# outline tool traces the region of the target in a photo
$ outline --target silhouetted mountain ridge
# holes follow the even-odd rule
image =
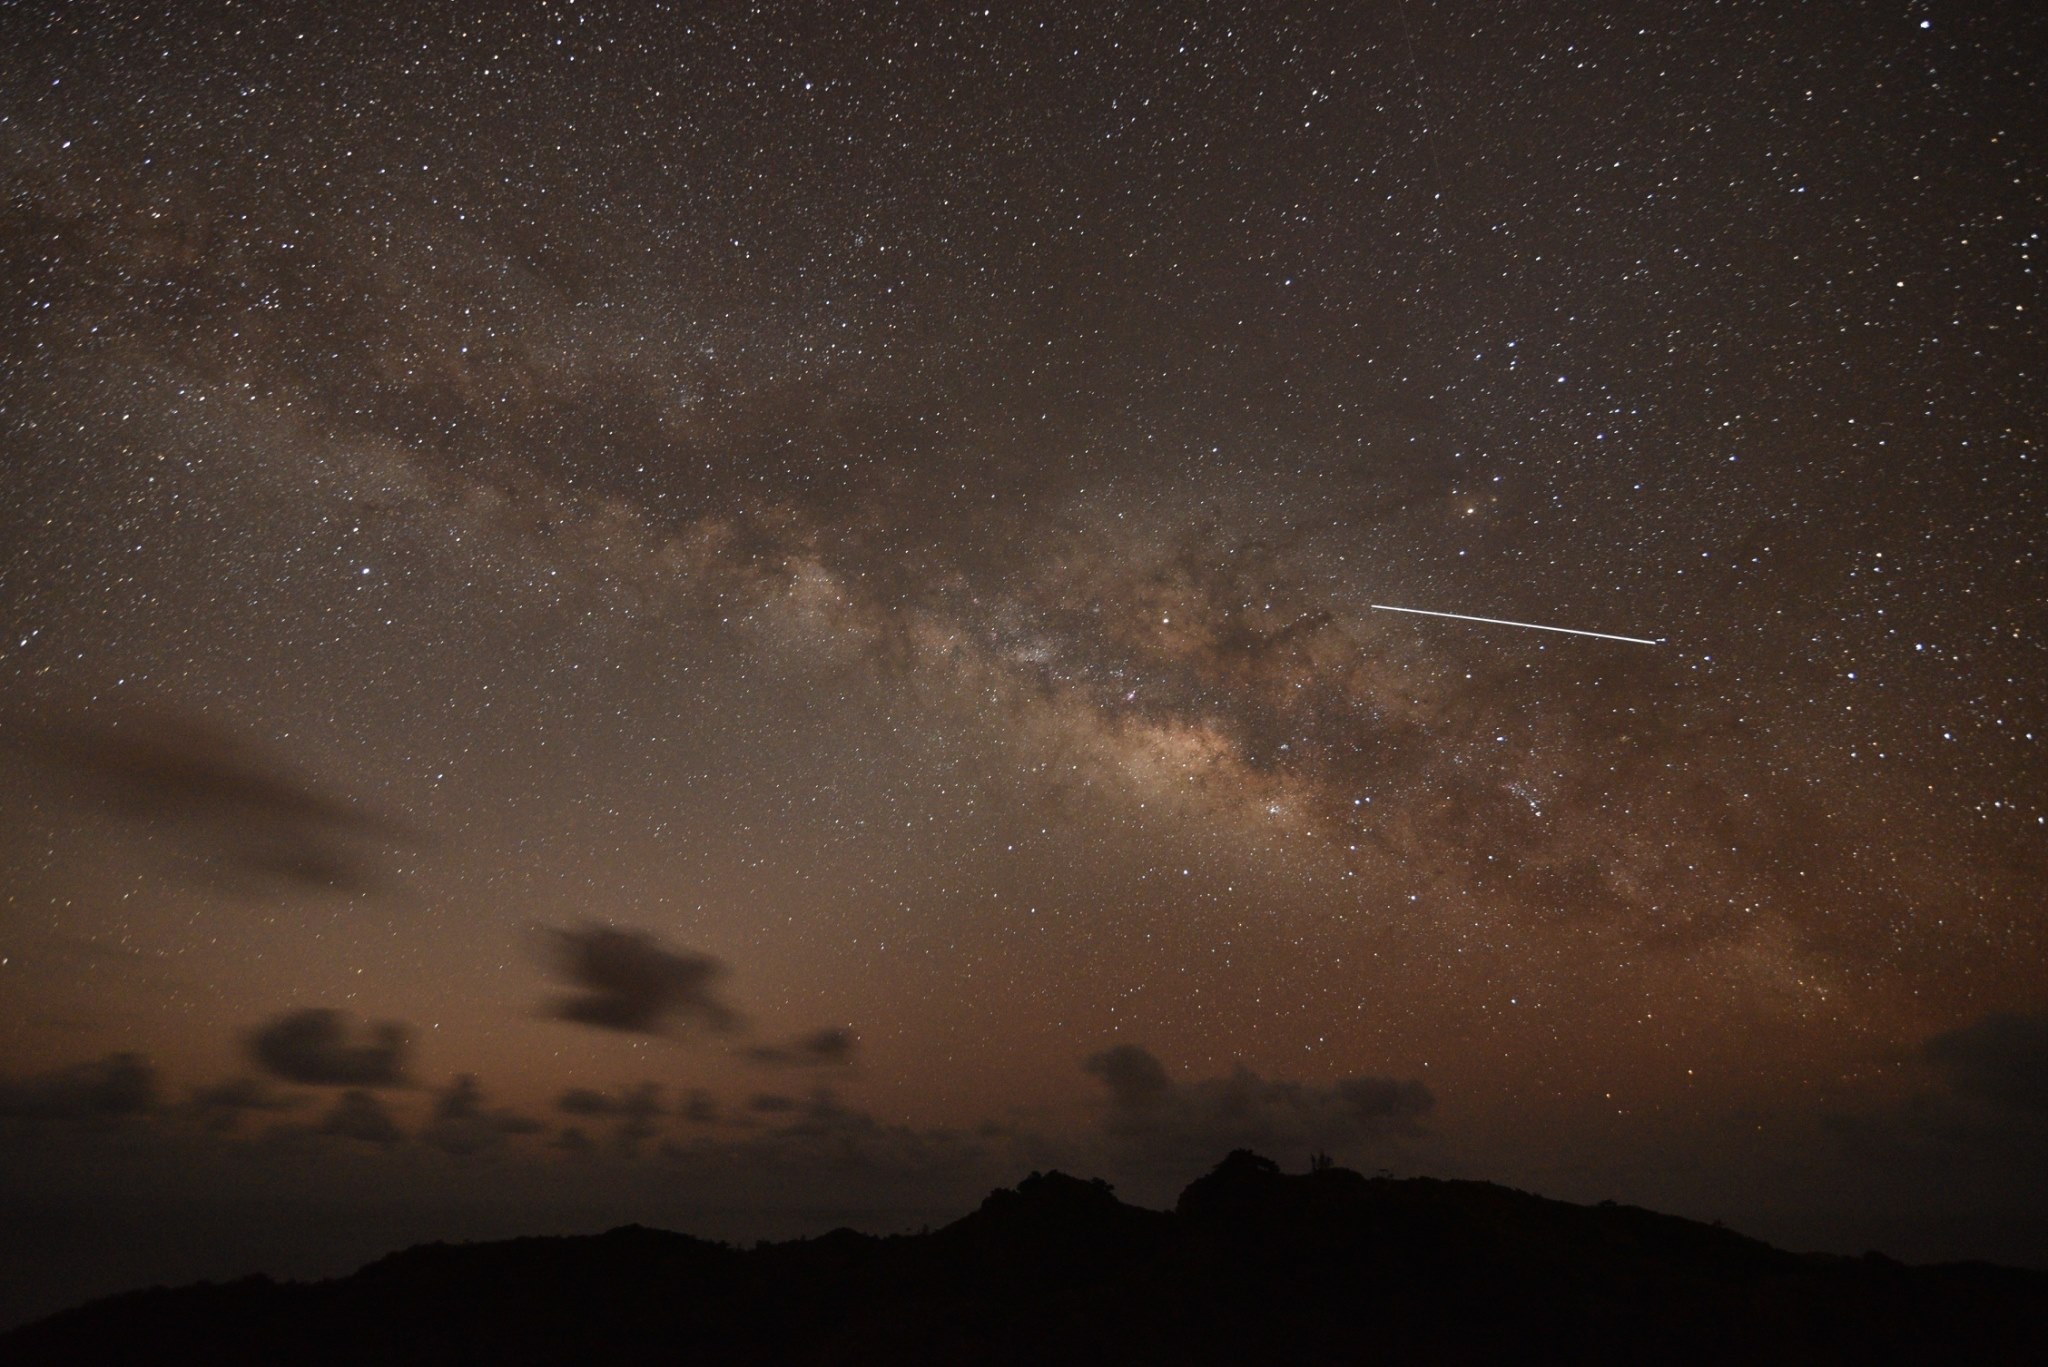
[[[1974,1264],[1911,1268],[1886,1259],[1795,1255],[1723,1229],[1628,1206],[1576,1206],[1481,1182],[1373,1178],[1330,1166],[1295,1175],[1242,1150],[1185,1189],[1172,1213],[1127,1206],[1102,1182],[1037,1172],[953,1224],[926,1234],[876,1237],[849,1230],[746,1250],[634,1225],[599,1235],[412,1247],[334,1281],[288,1285],[258,1276],[229,1284],[140,1291],[99,1301],[0,1337],[0,1356],[11,1362],[555,1363],[1210,1362],[2040,1362],[2048,1352],[2048,1275]]]

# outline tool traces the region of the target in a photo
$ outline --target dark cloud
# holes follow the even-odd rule
[[[404,1135],[386,1106],[369,1090],[351,1089],[342,1093],[331,1110],[315,1131],[322,1135],[352,1140],[386,1148],[402,1143]]]
[[[644,1083],[625,1093],[619,1113],[619,1123],[613,1135],[615,1145],[625,1151],[636,1151],[639,1144],[655,1133],[663,1113],[657,1085]]]
[[[1361,1125],[1375,1125],[1387,1122],[1410,1122],[1433,1110],[1435,1098],[1426,1085],[1418,1079],[1399,1080],[1390,1078],[1362,1076],[1339,1080],[1332,1089],[1340,1114]]]
[[[2037,1116],[2048,1116],[2048,1015],[1996,1012],[1965,1026],[1932,1037],[1923,1048],[1923,1056],[1954,1091]]]
[[[652,1082],[643,1082],[616,1094],[588,1088],[572,1088],[562,1093],[556,1102],[556,1108],[567,1114],[602,1117],[650,1117],[662,1114],[659,1085]]]
[[[1171,1090],[1171,1084],[1162,1064],[1148,1051],[1136,1045],[1119,1045],[1091,1056],[1084,1063],[1084,1070],[1101,1079],[1110,1091],[1113,1104],[1127,1109],[1151,1105]]]
[[[645,1082],[615,1094],[587,1088],[574,1088],[564,1092],[556,1101],[556,1108],[566,1114],[597,1119],[612,1119],[618,1121],[613,1133],[614,1147],[629,1154],[656,1132],[664,1112],[658,1083]]]
[[[139,1053],[119,1052],[98,1060],[18,1079],[0,1079],[0,1118],[47,1120],[122,1118],[149,1114],[157,1108],[157,1072],[151,1063]]]
[[[1919,1053],[1941,1085],[1923,1086],[1891,1102],[1824,1111],[1820,1123],[1849,1157],[1893,1184],[1910,1171],[1918,1191],[1948,1191],[1972,1183],[1998,1194],[1998,1202],[2037,1203],[2048,1185],[2048,1015],[1996,1012],[1925,1040]]]
[[[645,933],[591,925],[580,929],[547,931],[558,968],[579,990],[554,1004],[550,1014],[564,1020],[620,1032],[656,1034],[675,1021],[721,1033],[739,1029],[741,1017],[716,997],[713,987],[726,971],[721,963],[708,956],[670,950]]]
[[[511,1111],[485,1109],[480,1084],[474,1075],[459,1075],[436,1097],[432,1118],[417,1136],[423,1143],[447,1153],[463,1157],[480,1155],[498,1150],[511,1136],[535,1133],[544,1128],[540,1122]]]
[[[1083,1066],[1110,1091],[1101,1129],[1116,1161],[1143,1169],[1187,1170],[1213,1160],[1215,1155],[1240,1148],[1287,1153],[1342,1148],[1396,1133],[1414,1132],[1417,1122],[1434,1108],[1434,1097],[1421,1081],[1365,1076],[1343,1079],[1327,1087],[1267,1080],[1243,1067],[1224,1077],[1177,1083],[1150,1052],[1136,1045],[1120,1045],[1088,1057]]]
[[[250,1055],[266,1070],[284,1080],[305,1084],[376,1088],[403,1084],[408,1032],[403,1024],[390,1021],[374,1023],[358,1036],[345,1013],[325,1008],[310,1008],[286,1013],[254,1033],[249,1040]]]
[[[577,1156],[591,1154],[595,1149],[595,1143],[581,1126],[564,1126],[548,1146],[558,1151]]]
[[[394,843],[416,843],[415,836],[400,824],[323,791],[282,762],[210,724],[164,711],[136,710],[117,717],[15,729],[14,743],[73,795],[172,836],[195,868],[216,882],[264,887],[364,890],[379,882],[378,848]]]
[[[190,1112],[211,1130],[231,1130],[238,1126],[243,1116],[254,1113],[277,1113],[293,1109],[305,1103],[305,1096],[281,1091],[260,1078],[240,1077],[197,1089],[192,1094],[189,1105]]]
[[[715,1098],[707,1089],[691,1089],[679,1108],[679,1114],[691,1124],[715,1124],[719,1117],[719,1109]]]
[[[662,1144],[660,1155],[672,1165],[710,1175],[729,1174],[732,1180],[802,1187],[825,1183],[841,1202],[847,1195],[843,1180],[852,1177],[907,1183],[906,1191],[924,1187],[927,1197],[968,1173],[970,1183],[988,1178],[990,1151],[980,1139],[949,1129],[923,1129],[883,1123],[867,1112],[846,1104],[828,1087],[818,1087],[806,1099],[763,1093],[749,1099],[749,1110],[772,1119],[745,1137],[726,1140],[700,1139]]]
[[[851,1065],[857,1049],[857,1038],[851,1030],[841,1027],[827,1027],[779,1044],[755,1046],[746,1051],[746,1057],[755,1063],[775,1067],[837,1067]]]

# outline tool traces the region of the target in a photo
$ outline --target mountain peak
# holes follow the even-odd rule
[[[1187,1187],[1172,1213],[1127,1206],[1104,1181],[1040,1171],[989,1195],[974,1212],[935,1233],[879,1238],[850,1231],[742,1250],[635,1225],[594,1236],[414,1247],[337,1281],[300,1285],[261,1280],[116,1296],[0,1337],[0,1357],[21,1364],[178,1360],[325,1363],[651,1361],[690,1357],[759,1364],[799,1360],[1178,1363],[1404,1360],[1720,1363],[2042,1362],[2048,1355],[2048,1275],[1985,1266],[1911,1267],[1884,1259],[1802,1258],[1712,1226],[1622,1205],[1579,1206],[1481,1182],[1370,1178],[1323,1163],[1301,1175],[1241,1150]]]

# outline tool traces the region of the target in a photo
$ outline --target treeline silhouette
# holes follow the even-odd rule
[[[1910,1267],[1885,1258],[1794,1255],[1721,1228],[1622,1205],[1576,1206],[1481,1182],[1370,1178],[1320,1161],[1309,1174],[1285,1174],[1259,1155],[1238,1150],[1184,1191],[1172,1213],[1124,1205],[1107,1184],[1047,1172],[991,1194],[977,1211],[938,1231],[878,1238],[850,1231],[743,1249],[632,1225],[600,1235],[413,1247],[337,1280],[302,1285],[264,1279],[125,1293],[0,1336],[0,1361],[12,1363],[378,1364],[1155,1363],[2040,1363],[2048,1360],[2048,1274],[1974,1264]]]

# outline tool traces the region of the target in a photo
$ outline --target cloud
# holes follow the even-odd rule
[[[94,722],[70,721],[29,731],[16,744],[64,782],[76,798],[103,805],[129,821],[148,825],[173,837],[196,870],[214,881],[267,888],[366,890],[379,880],[377,846],[415,839],[404,826],[327,793],[278,760],[210,724],[160,710],[136,710]]]
[[[649,1118],[662,1115],[659,1084],[645,1081],[617,1094],[586,1088],[572,1088],[561,1094],[556,1103],[557,1109],[567,1114],[597,1117]]]
[[[722,963],[708,956],[669,950],[645,933],[592,925],[575,930],[548,930],[558,967],[580,990],[554,1004],[550,1013],[560,1019],[618,1032],[660,1034],[673,1020],[724,1034],[740,1028],[741,1016],[717,998],[712,987],[726,973]]]
[[[566,1114],[583,1117],[616,1119],[618,1123],[613,1133],[614,1146],[626,1154],[636,1151],[640,1143],[654,1134],[664,1113],[658,1084],[645,1082],[615,1094],[587,1088],[574,1088],[564,1092],[556,1101],[556,1108]],[[571,1126],[579,1135],[580,1128]]]
[[[669,1163],[712,1175],[729,1174],[733,1181],[768,1181],[800,1187],[826,1182],[838,1201],[847,1199],[841,1180],[852,1174],[903,1182],[931,1197],[944,1184],[972,1173],[972,1181],[985,1179],[990,1152],[985,1142],[957,1131],[885,1124],[866,1111],[844,1104],[830,1088],[818,1087],[805,1100],[766,1092],[749,1099],[749,1110],[771,1119],[759,1129],[738,1139],[700,1139],[662,1144],[660,1154]]]
[[[851,1030],[841,1027],[827,1027],[779,1044],[755,1046],[745,1052],[751,1062],[773,1067],[840,1067],[852,1064],[857,1047],[857,1038]]]
[[[689,1091],[679,1108],[679,1114],[691,1124],[715,1124],[719,1117],[719,1110],[715,1097],[707,1090],[699,1088]]]
[[[296,1108],[305,1102],[305,1095],[282,1092],[260,1078],[239,1077],[194,1090],[189,1103],[189,1111],[210,1129],[224,1131],[236,1128],[244,1115],[254,1113],[276,1113]]]
[[[466,1157],[490,1153],[501,1147],[509,1137],[535,1133],[544,1128],[540,1121],[506,1110],[485,1110],[480,1084],[474,1075],[458,1075],[436,1099],[431,1120],[417,1135],[421,1142],[452,1155]]]
[[[18,1079],[0,1079],[0,1118],[51,1120],[123,1118],[149,1114],[157,1108],[157,1072],[151,1063],[139,1053],[119,1052],[97,1060]]]
[[[273,1075],[288,1081],[312,1085],[331,1085],[376,1088],[403,1084],[408,1031],[402,1023],[387,1021],[368,1026],[365,1035],[352,1039],[351,1021],[342,1012],[324,1008],[310,1008],[286,1013],[254,1033],[248,1043],[253,1058]]]
[[[659,1084],[645,1081],[617,1094],[586,1088],[573,1088],[563,1092],[556,1102],[556,1108],[567,1114],[610,1117],[625,1116],[656,1116],[662,1113]]]
[[[1172,1085],[1162,1065],[1150,1052],[1138,1046],[1125,1044],[1090,1056],[1084,1063],[1084,1070],[1101,1079],[1109,1089],[1114,1104],[1125,1109],[1150,1106],[1169,1093]]]
[[[351,1089],[342,1093],[334,1106],[316,1130],[319,1134],[357,1141],[385,1148],[393,1147],[403,1141],[405,1137],[387,1107],[369,1090]]]
[[[589,1116],[614,1114],[615,1099],[603,1092],[586,1088],[575,1088],[564,1092],[556,1102],[557,1108],[567,1114]]]
[[[1923,1048],[1923,1055],[1953,1091],[2037,1116],[2048,1116],[2048,1015],[1994,1012],[1968,1025],[1932,1037]]]
[[[1931,1036],[1918,1051],[1937,1085],[1922,1085],[1896,1099],[1823,1112],[1820,1124],[1865,1172],[1879,1175],[1888,1187],[1896,1188],[1910,1172],[1913,1188],[1949,1201],[1989,1199],[2000,1206],[2038,1201],[2048,1182],[2048,1015],[1995,1011],[1965,1025]]]
[[[1236,1148],[1289,1153],[1353,1145],[1396,1133],[1414,1133],[1418,1121],[1434,1108],[1434,1096],[1421,1081],[1365,1076],[1342,1079],[1326,1087],[1267,1080],[1243,1067],[1224,1077],[1177,1083],[1150,1051],[1126,1043],[1090,1056],[1082,1066],[1108,1088],[1108,1104],[1102,1118],[1102,1134],[1117,1161],[1147,1169],[1193,1170]]]

